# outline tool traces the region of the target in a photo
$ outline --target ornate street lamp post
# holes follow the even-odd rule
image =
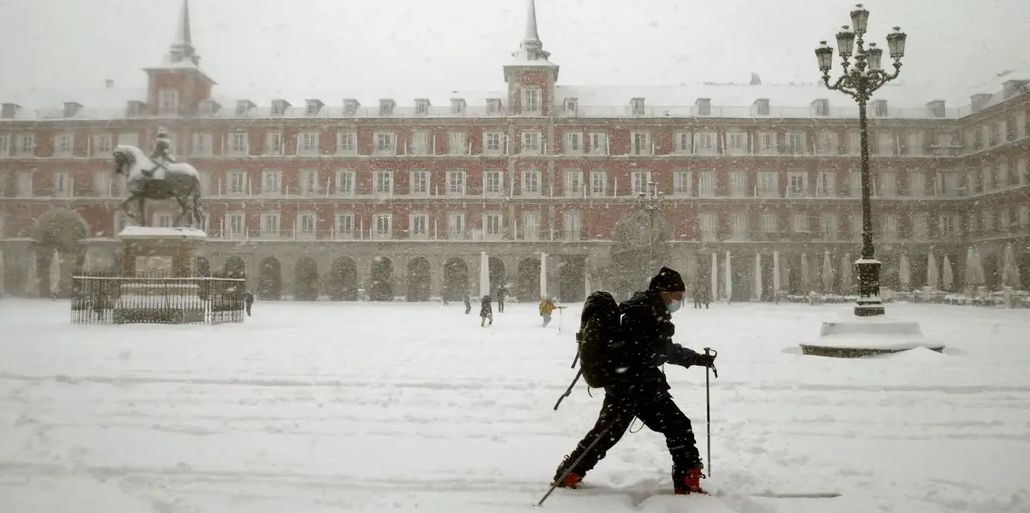
[[[645,276],[649,279],[656,271],[655,254],[656,235],[655,232],[655,219],[661,209],[661,202],[663,197],[663,193],[659,191],[657,183],[648,180],[646,192],[642,191],[638,194],[638,206],[648,215],[649,221],[648,256],[648,272]]]
[[[890,56],[893,60],[894,73],[889,73],[880,68],[883,50],[872,43],[866,48],[864,42],[869,12],[859,4],[851,13],[852,29],[845,25],[836,36],[839,55],[842,60],[843,73],[831,86],[830,75],[833,58],[833,49],[823,40],[815,51],[824,83],[829,89],[840,91],[850,96],[858,103],[860,128],[862,204],[863,221],[861,258],[856,262],[859,285],[859,298],[854,310],[856,316],[872,316],[885,314],[883,304],[879,297],[880,262],[875,259],[872,232],[871,203],[871,179],[869,167],[868,134],[866,107],[873,93],[886,83],[899,75],[906,37],[897,26],[886,38]],[[849,61],[854,57],[854,65]]]

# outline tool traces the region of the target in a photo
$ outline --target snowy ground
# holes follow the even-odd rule
[[[0,301],[0,512],[323,512],[358,511],[491,512],[532,511],[559,461],[592,424],[601,400],[579,387],[556,414],[550,408],[570,378],[576,305],[564,312],[563,327],[540,328],[534,304],[512,305],[486,329],[459,304],[256,303],[255,316],[243,324],[212,327],[138,326],[72,326],[67,303],[4,299]],[[840,360],[798,356],[795,344],[816,335],[820,320],[849,307],[741,304],[677,312],[678,341],[689,346],[718,348],[720,377],[712,386],[713,474],[704,484],[719,493],[713,497],[671,497],[669,459],[660,436],[645,430],[627,436],[588,477],[592,489],[556,492],[543,508],[563,512],[655,511],[826,512],[1030,512],[1030,316],[1026,311],[931,305],[889,305],[890,312],[921,321],[926,336],[948,344],[944,355],[922,350],[877,359]],[[668,367],[677,401],[693,420],[704,455],[704,370]],[[835,499],[769,499],[753,495],[764,492],[841,492]]]

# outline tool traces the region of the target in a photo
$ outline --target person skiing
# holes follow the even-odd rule
[[[541,301],[539,305],[539,313],[543,320],[542,327],[546,327],[549,323],[551,321],[551,317],[555,307],[554,303],[552,302],[550,298],[544,297]]]
[[[166,165],[177,162],[171,153],[171,140],[170,136],[164,128],[159,128],[155,142],[155,146],[149,158],[154,162],[155,166],[149,170],[141,168],[141,173],[148,179],[152,178],[158,167],[167,169]]]
[[[469,293],[465,290],[463,297],[463,299],[465,307],[465,314],[467,315],[470,313],[471,309],[471,299]]]
[[[491,299],[489,295],[483,295],[481,302],[481,309],[480,313],[481,321],[481,327],[483,327],[485,322],[489,319],[489,323],[492,327],[493,316],[492,311]]]
[[[667,363],[688,367],[694,365],[709,367],[714,366],[714,356],[697,353],[671,341],[676,328],[671,321],[671,314],[681,307],[685,290],[683,281],[679,273],[664,266],[651,280],[647,290],[636,294],[620,306],[623,348],[617,353],[620,360],[607,363],[619,369],[610,385],[605,387],[605,396],[599,416],[594,426],[557,468],[553,482],[558,487],[576,488],[585,476],[621,438],[635,417],[639,418],[652,430],[664,434],[673,462],[672,477],[675,494],[706,493],[700,486],[703,466],[689,419],[674,402],[669,391],[670,387],[661,366]],[[584,454],[593,443],[592,451]]]
[[[501,285],[496,292],[498,307],[498,312],[503,314],[504,310],[505,303],[504,303],[507,292],[505,286]]]

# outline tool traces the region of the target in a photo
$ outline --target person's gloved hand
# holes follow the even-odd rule
[[[706,367],[714,367],[715,355],[698,354],[692,361],[692,365],[696,365]]]

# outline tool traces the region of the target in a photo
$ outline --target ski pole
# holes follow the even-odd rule
[[[711,447],[710,410],[710,384],[709,379],[710,371],[714,374],[717,379],[718,375],[714,364],[714,360],[718,353],[717,351],[706,346],[704,349],[706,355],[712,356],[713,363],[710,367],[706,367],[706,424],[707,446],[708,476],[712,475]]]
[[[565,479],[572,471],[590,452],[607,433],[611,426],[609,425],[597,436],[576,460],[569,465],[565,472],[554,481],[548,491],[537,504],[537,506],[542,506],[543,502],[551,495],[556,487],[565,480]]]

